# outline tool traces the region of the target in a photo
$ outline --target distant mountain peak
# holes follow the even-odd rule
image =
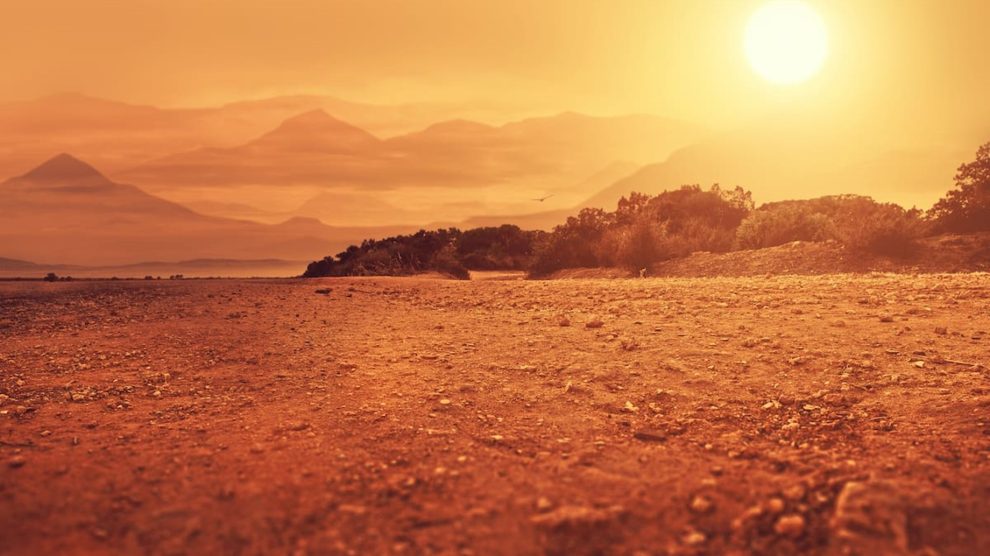
[[[22,176],[21,179],[32,181],[78,181],[83,180],[92,181],[96,180],[107,181],[106,177],[93,167],[69,154],[61,153],[43,163]]]
[[[299,114],[286,119],[282,125],[318,124],[342,123],[324,110],[317,108]]]
[[[366,131],[334,117],[322,109],[314,109],[289,118],[284,121],[271,133],[295,131],[345,131],[370,136]]]
[[[378,143],[378,139],[366,131],[334,117],[321,109],[314,109],[284,120],[277,128],[250,143],[257,146],[265,145],[292,150],[305,150],[334,152],[365,148]]]

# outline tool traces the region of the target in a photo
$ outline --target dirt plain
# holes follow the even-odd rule
[[[875,554],[990,555],[990,275],[876,275],[462,282],[422,278],[0,283],[0,554]]]

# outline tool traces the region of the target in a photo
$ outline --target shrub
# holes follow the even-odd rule
[[[874,202],[872,207],[862,207],[839,217],[837,224],[838,239],[850,249],[881,255],[895,257],[907,257],[915,253],[917,246],[917,240],[925,234],[925,225],[921,218],[921,212],[915,209],[907,210],[893,204],[879,204]]]
[[[429,271],[439,271],[461,279],[469,278],[468,268],[491,270],[506,270],[523,269],[529,266],[538,242],[546,233],[523,231],[516,226],[506,225],[498,227],[471,229],[463,232],[455,228],[430,231],[422,230],[414,234],[396,236],[379,240],[364,240],[360,246],[352,245],[335,257],[327,257],[309,264],[303,277],[382,275],[405,275]]]
[[[752,209],[751,194],[738,187],[725,191],[716,184],[706,191],[697,185],[689,185],[653,196],[634,193],[620,200],[614,213],[598,209],[585,209],[554,230],[538,250],[531,272],[536,277],[564,268],[607,266],[617,266],[639,269],[661,260],[687,255],[695,251],[727,251],[732,248],[735,229]]]
[[[822,241],[836,237],[834,225],[830,218],[824,214],[812,211],[808,208],[791,204],[780,204],[767,206],[755,211],[742,221],[735,235],[735,245],[741,249],[758,249],[776,246],[796,241]]]

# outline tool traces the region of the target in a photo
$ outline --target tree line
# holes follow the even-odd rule
[[[605,267],[648,268],[651,264],[701,251],[714,252],[767,248],[795,241],[839,241],[852,250],[890,257],[910,257],[921,237],[940,234],[990,231],[990,142],[979,147],[975,160],[959,166],[953,188],[927,212],[857,195],[836,195],[812,199],[768,203],[755,208],[751,193],[738,186],[730,189],[714,185],[706,189],[698,185],[688,185],[652,196],[634,192],[620,199],[614,211],[586,207],[550,232],[525,231],[513,225],[462,230],[454,228],[397,236],[381,240],[367,240],[335,256],[311,263],[303,276],[403,275],[434,271],[465,279],[470,270],[524,270],[538,277],[566,268]]]

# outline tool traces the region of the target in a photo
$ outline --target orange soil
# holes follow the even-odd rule
[[[986,370],[990,304],[990,280],[984,274],[912,276],[874,275],[758,278],[460,282],[413,278],[240,281],[0,283],[0,553],[297,554],[990,554],[990,376]]]

